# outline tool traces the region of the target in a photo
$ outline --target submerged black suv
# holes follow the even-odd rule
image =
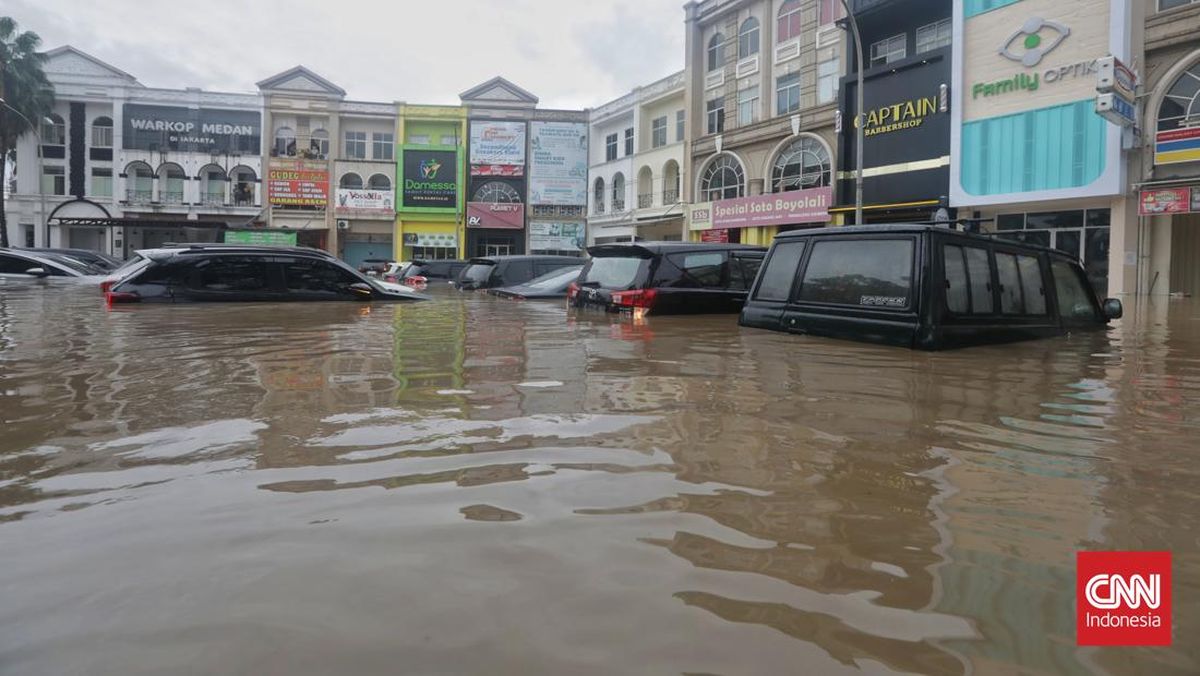
[[[789,232],[777,235],[739,320],[743,326],[864,341],[931,350],[1062,335],[1070,331],[1100,328],[1122,315],[1121,301],[1111,298],[1100,304],[1079,262],[1062,252],[937,226],[898,224],[854,226]]]
[[[486,289],[519,285],[565,267],[578,266],[583,262],[579,257],[555,255],[538,255],[507,255],[473,258],[469,260],[469,265],[462,270],[454,283],[462,290]]]
[[[569,303],[575,307],[591,307],[613,312],[625,311],[658,314],[688,314],[735,313],[740,310],[765,254],[766,247],[736,244],[689,242],[639,242],[635,243],[597,245],[587,249],[591,257],[576,282],[568,291]]]
[[[109,302],[319,301],[340,300],[365,301],[420,300],[427,299],[408,287],[369,278],[325,252],[297,247],[236,246],[224,245],[193,245],[187,247],[138,251],[138,262],[105,280],[101,285]]]

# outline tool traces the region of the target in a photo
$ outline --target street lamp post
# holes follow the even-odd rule
[[[42,139],[36,125],[31,122],[25,115],[7,103],[4,99],[0,98],[0,105],[22,118],[29,126],[36,139],[37,147],[38,166],[37,183],[40,200],[39,215],[42,222],[45,238],[44,246],[50,247],[49,227],[46,218],[46,201],[44,189],[41,182],[44,171],[44,159],[42,153]]]
[[[856,116],[854,122],[856,129],[856,157],[855,180],[856,186],[855,209],[855,225],[861,225],[863,221],[863,180],[864,110],[864,81],[863,72],[864,66],[862,42],[856,20],[850,6],[849,0],[840,0],[846,12],[847,21],[851,29],[856,50],[857,61],[856,108]]]

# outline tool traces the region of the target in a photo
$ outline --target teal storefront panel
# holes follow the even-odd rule
[[[1097,180],[1105,170],[1107,122],[1094,112],[1094,99],[1087,100],[963,123],[961,140],[961,185],[966,192],[979,196],[1083,187]]]
[[[1021,1],[1019,0],[962,0],[964,5],[964,16],[968,18]]]

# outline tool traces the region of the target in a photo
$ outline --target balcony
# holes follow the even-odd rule
[[[652,193],[648,194],[638,194],[638,208],[641,209],[649,208],[653,206],[653,194]]]
[[[670,205],[677,204],[680,202],[678,189],[663,190],[663,205]]]
[[[179,205],[183,203],[184,199],[184,195],[183,191],[165,191],[160,194],[160,200],[163,204],[174,205]]]
[[[597,215],[601,215],[605,213],[605,208],[604,203],[601,201],[594,204],[593,213]]]
[[[152,190],[146,190],[128,189],[126,192],[126,201],[130,204],[150,204],[153,195]]]
[[[219,192],[203,192],[200,196],[200,201],[203,206],[213,207],[226,206],[224,191]]]

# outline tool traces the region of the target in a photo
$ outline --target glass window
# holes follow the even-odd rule
[[[41,137],[43,145],[65,145],[65,124],[62,117],[56,114],[51,114],[41,121]]]
[[[280,127],[275,131],[274,140],[274,144],[271,151],[273,156],[294,156],[296,153],[296,140],[294,131],[288,127]]]
[[[597,178],[594,185],[594,191],[593,200],[595,213],[600,214],[604,213],[604,204],[605,188],[603,178]]]
[[[753,17],[749,17],[743,22],[739,30],[739,36],[738,59],[744,59],[758,53],[759,49],[760,35],[760,28],[758,20]]]
[[[1086,212],[1085,223],[1087,227],[1109,227],[1111,220],[1111,213],[1110,209],[1091,209]]]
[[[622,173],[617,173],[612,180],[612,193],[611,200],[613,212],[620,212],[625,210],[625,181]]]
[[[921,53],[947,46],[951,44],[951,18],[947,18],[918,28],[916,32],[916,53]]]
[[[659,270],[660,285],[678,288],[721,288],[725,285],[723,279],[726,266],[726,252],[696,252],[694,253],[668,254],[666,258],[679,274],[675,276],[671,270]]]
[[[796,277],[805,246],[805,242],[783,242],[776,245],[771,253],[755,295],[755,299],[773,301],[786,301],[789,297],[793,281]]]
[[[439,143],[444,146],[458,146],[458,136],[451,134],[453,135],[442,135],[440,138]]]
[[[1051,268],[1055,283],[1057,304],[1061,315],[1064,320],[1099,320],[1092,298],[1081,277],[1074,266],[1064,261],[1056,261],[1051,262]]]
[[[328,157],[329,153],[329,135],[327,131],[323,129],[317,129],[312,132],[310,137],[309,148],[307,155],[309,159],[324,159]]]
[[[351,284],[362,283],[361,279],[344,269],[324,261],[308,259],[290,259],[283,259],[285,286],[289,292],[312,293],[322,293],[338,295],[354,295],[348,288]]]
[[[907,56],[906,49],[907,36],[903,33],[872,44],[870,48],[870,67],[892,63],[903,59]]]
[[[409,143],[415,145],[430,145],[431,137],[429,134],[409,134]]]
[[[800,72],[794,72],[777,78],[776,87],[777,115],[784,115],[800,109]]]
[[[629,156],[633,154],[634,150],[634,130],[631,126],[624,131],[624,156]]]
[[[363,131],[345,131],[345,156],[350,159],[366,159],[366,155],[367,133]]]
[[[804,301],[896,309],[909,308],[912,283],[913,240],[909,239],[822,240],[815,244],[803,277],[799,298]]]
[[[91,186],[90,194],[99,197],[112,197],[112,170],[109,168],[93,168],[91,171]]]
[[[639,284],[641,278],[648,269],[650,260],[645,258],[608,256],[599,256],[591,259],[579,284],[613,290],[624,290],[633,288]]]
[[[705,170],[701,178],[701,201],[713,201],[740,197],[743,195],[744,171],[739,161],[730,155],[724,154],[716,158]]]
[[[1086,228],[1085,233],[1085,249],[1084,254],[1085,268],[1088,278],[1096,292],[1101,297],[1107,295],[1107,288],[1110,242],[1110,228]]]
[[[55,195],[65,195],[65,168],[61,166],[44,166],[43,168],[41,192],[44,194]]]
[[[113,144],[113,121],[108,117],[99,117],[93,120],[91,146],[99,148],[111,148]]]
[[[374,174],[369,178],[367,186],[369,189],[379,191],[391,191],[391,180],[388,176],[381,174]]]
[[[830,156],[824,145],[812,136],[805,135],[795,140],[779,153],[772,168],[770,188],[772,192],[783,192],[831,185],[831,171]]]
[[[1037,315],[1044,315],[1046,311],[1045,291],[1040,266],[1037,257],[1024,255],[1017,255],[1017,262],[1022,288],[1026,314]]]
[[[709,100],[706,105],[707,123],[707,133],[712,134],[721,133],[723,130],[724,116],[724,98],[716,98],[718,99]]]
[[[729,279],[728,288],[734,290],[748,290],[751,286],[763,261],[761,257],[742,256],[734,254],[729,257]]]
[[[994,310],[994,302],[993,298],[989,257],[987,250],[974,247],[966,247],[965,251],[970,287],[970,292],[973,314],[991,314]]]
[[[356,173],[351,172],[341,176],[339,183],[339,188],[344,189],[348,189],[359,190],[363,188],[363,182],[361,177]]]
[[[606,161],[611,161],[617,159],[618,139],[618,134],[614,133],[606,136],[605,145],[606,154],[605,155]]]
[[[1005,214],[997,216],[996,223],[998,230],[1018,230],[1024,228],[1024,214]]]
[[[751,124],[758,120],[759,87],[757,85],[738,91],[738,122],[739,126],[743,126]]]
[[[818,0],[818,21],[821,26],[830,24],[840,19],[843,13],[844,9],[840,0]]]
[[[786,0],[780,7],[777,22],[777,41],[781,43],[800,36],[801,29],[801,0]]]
[[[675,138],[676,142],[680,142],[684,140],[685,132],[685,110],[680,110],[676,112],[675,120],[676,130],[676,136]]]
[[[667,117],[663,116],[652,120],[652,147],[656,148],[667,145]]]
[[[377,132],[372,134],[372,155],[375,160],[381,160],[390,161],[393,159],[394,137],[393,133],[379,133]]]
[[[262,258],[222,256],[197,261],[189,286],[194,289],[217,292],[236,291],[253,291],[264,290],[269,287],[268,276],[268,266]]]
[[[1158,0],[1158,7],[1159,11],[1164,11],[1166,10],[1184,6],[1199,1],[1197,0]]]
[[[707,51],[707,70],[712,71],[716,70],[724,65],[724,36],[720,33],[716,33],[709,40]]]
[[[1055,233],[1054,248],[1070,255],[1074,258],[1080,259],[1081,255],[1080,247],[1081,243],[1081,231],[1073,230],[1063,230]]]
[[[948,245],[943,247],[946,296],[946,303],[948,311],[958,314],[967,314],[970,310],[969,281],[963,248],[959,246],[952,246]]]
[[[1074,228],[1083,227],[1084,213],[1081,209],[1072,211],[1066,211],[1031,213],[1026,214],[1025,225],[1027,229]]]
[[[837,99],[838,83],[840,75],[840,63],[836,53],[833,57],[818,64],[817,97],[818,104],[828,103]]]
[[[996,253],[997,270],[1000,289],[1001,302],[1000,306],[1002,314],[1024,314],[1024,306],[1021,293],[1020,275],[1015,255],[1006,253]]]

